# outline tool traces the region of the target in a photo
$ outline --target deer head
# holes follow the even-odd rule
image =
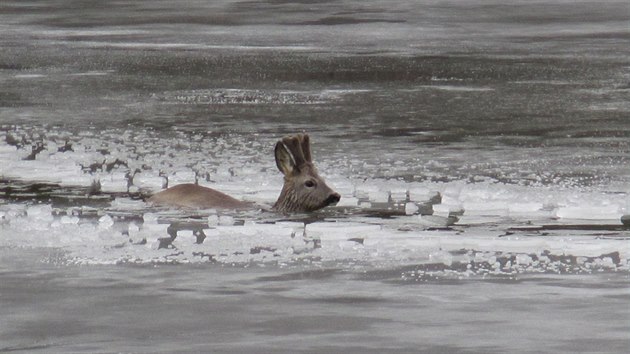
[[[288,136],[277,142],[275,149],[275,158],[278,169],[284,174],[284,184],[280,195],[273,208],[281,212],[307,212],[317,210],[336,203],[340,200],[340,195],[330,188],[318,174],[316,169],[312,162],[312,157],[310,147],[310,140],[308,134],[299,134],[292,136]]]

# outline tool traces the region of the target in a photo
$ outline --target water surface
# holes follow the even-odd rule
[[[624,352],[629,344],[629,233],[619,220],[630,208],[630,78],[627,40],[628,6],[625,2],[513,1],[313,1],[127,2],[5,1],[0,6],[0,309],[0,351],[49,352],[583,352]],[[322,176],[343,195],[340,205],[312,215],[283,216],[257,211],[242,213],[161,210],[148,206],[143,199],[167,185],[197,181],[242,199],[270,204],[277,198],[282,182],[271,152],[279,137],[303,130],[312,136],[314,158]]]

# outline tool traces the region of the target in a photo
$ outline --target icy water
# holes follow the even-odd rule
[[[630,344],[630,231],[619,222],[630,211],[630,51],[628,29],[630,10],[626,1],[329,1],[128,1],[77,2],[73,1],[2,1],[0,9],[0,352],[82,353],[267,352],[301,353],[626,352]],[[283,135],[305,131],[311,135],[314,160],[322,175],[343,197],[338,205],[310,215],[280,215],[256,210],[243,212],[165,210],[148,206],[143,199],[166,186],[195,181],[249,201],[272,205],[283,183],[273,159],[273,145]]]

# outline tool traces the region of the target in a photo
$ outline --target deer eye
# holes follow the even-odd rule
[[[306,187],[311,188],[315,186],[315,182],[311,180],[307,180],[304,184]]]

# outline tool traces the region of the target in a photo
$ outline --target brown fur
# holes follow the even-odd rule
[[[309,136],[304,133],[286,137],[276,143],[274,152],[278,169],[284,174],[284,184],[281,192],[273,208],[282,213],[297,212],[307,212],[314,211],[335,203],[340,199],[340,195],[333,191],[317,173],[316,169],[312,163],[312,159]],[[213,208],[226,209],[244,209],[253,207],[252,203],[240,201],[213,189],[192,184],[182,184],[170,188],[154,195],[149,200],[152,204],[188,208],[209,209]]]
[[[178,207],[208,209],[214,208],[235,209],[242,209],[250,207],[250,203],[243,202],[216,190],[209,188],[193,184],[180,184],[158,193],[153,196],[149,199],[150,202],[159,205],[168,205]]]

